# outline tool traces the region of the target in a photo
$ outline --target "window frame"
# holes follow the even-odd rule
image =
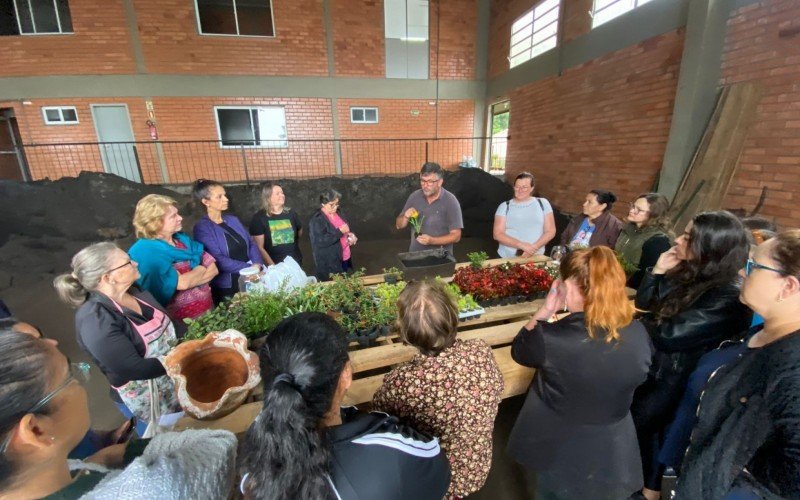
[[[558,47],[560,33],[562,28],[560,25],[560,18],[562,2],[566,0],[557,0],[556,5],[539,16],[535,18],[535,9],[548,0],[540,0],[516,18],[511,24],[509,39],[509,49],[507,58],[509,63],[509,69],[514,68],[534,59],[539,56],[548,51]],[[546,50],[526,59],[516,64],[512,64],[514,58],[522,54],[526,51],[531,51],[536,47],[549,41],[554,40],[555,44]],[[535,35],[545,29],[549,28],[554,25],[556,26],[555,33],[540,41],[533,45]],[[540,19],[554,11],[557,13],[555,19],[549,23],[541,27],[536,28],[535,23],[537,19]],[[531,34],[516,43],[512,43],[515,35],[516,35],[529,27],[531,28]],[[513,31],[514,24],[530,14],[531,16],[531,22]],[[513,47],[530,38],[530,42],[526,48],[515,53],[512,53]]]
[[[217,141],[221,149],[238,149],[242,148],[255,149],[285,149],[289,147],[288,131],[288,127],[286,127],[286,107],[282,105],[255,105],[247,106],[221,105],[213,107],[215,120],[217,131]],[[254,137],[253,142],[279,142],[282,144],[276,145],[263,145],[259,144],[247,145],[243,144],[235,145],[225,145],[222,138],[218,110],[246,110],[250,111],[251,131],[255,132],[252,116],[252,111],[263,108],[281,108],[284,112],[284,126],[287,130],[287,137],[284,139],[263,141],[259,138]]]
[[[80,123],[80,122],[76,106],[42,106],[41,111],[45,125],[48,126],[54,125],[57,126],[72,125],[76,125]],[[50,121],[47,115],[47,110],[58,110],[61,121],[56,122]],[[65,121],[63,111],[66,109],[71,109],[75,114],[75,121]]]
[[[592,11],[591,9],[590,16],[592,20],[592,25],[591,29],[595,29],[597,27],[602,26],[629,13],[642,6],[653,1],[654,0],[633,0],[633,7],[624,11],[600,24],[595,24],[596,15],[598,11],[596,7],[598,0],[593,0]],[[599,11],[601,12],[624,0],[613,0]]]
[[[19,12],[18,2],[23,1],[27,2],[33,28],[36,29],[35,18],[31,4],[31,0],[12,0],[18,31],[18,35],[6,35],[9,36],[43,36],[66,35],[74,35],[74,24],[73,27],[73,31],[63,31],[62,26],[61,17],[58,10],[56,0],[52,0],[54,10],[59,28],[59,32],[23,32],[20,19]],[[72,15],[70,10],[70,12],[70,22]],[[69,5],[69,1],[67,1],[67,5]]]
[[[199,11],[198,0],[193,0],[195,9],[197,28],[197,33],[202,36],[221,37],[253,38],[268,39],[272,39],[277,38],[277,28],[275,24],[274,10],[272,0],[265,0],[269,5],[271,19],[273,32],[273,35],[248,35],[234,34],[212,33],[203,33],[202,28]],[[238,14],[236,7],[236,0],[233,0],[233,10],[237,33],[239,30]]]
[[[361,125],[378,124],[379,122],[379,112],[378,107],[372,106],[350,106],[350,123],[355,124]],[[364,114],[364,120],[358,121],[353,119],[353,110],[362,110]],[[370,121],[366,120],[366,110],[375,110],[375,121]]]

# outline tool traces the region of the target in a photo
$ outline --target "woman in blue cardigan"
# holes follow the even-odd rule
[[[128,251],[132,260],[138,263],[140,276],[136,283],[140,288],[151,293],[160,304],[166,307],[172,321],[179,322],[186,318],[194,319],[213,307],[211,290],[208,284],[218,273],[216,261],[209,253],[205,252],[203,245],[182,232],[182,217],[178,214],[177,201],[167,196],[152,194],[144,197],[137,203],[133,222],[138,239]]]
[[[238,292],[238,283],[239,271],[247,267],[263,265],[263,260],[257,247],[249,234],[237,217],[223,213],[230,206],[224,187],[217,181],[201,179],[194,183],[193,194],[196,201],[205,207],[207,214],[196,223],[193,232],[195,240],[203,244],[206,251],[215,258],[220,272],[210,283],[215,304]]]

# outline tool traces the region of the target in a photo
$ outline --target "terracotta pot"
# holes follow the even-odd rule
[[[202,420],[219,418],[233,411],[243,403],[249,392],[261,381],[258,356],[247,348],[248,341],[244,334],[232,329],[211,333],[203,339],[184,342],[171,351],[166,358],[165,364],[168,375],[173,379],[178,400],[183,410],[194,418]]]

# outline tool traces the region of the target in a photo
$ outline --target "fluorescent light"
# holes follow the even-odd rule
[[[424,37],[402,37],[399,39],[403,41],[414,42],[424,42],[428,41],[428,39]]]

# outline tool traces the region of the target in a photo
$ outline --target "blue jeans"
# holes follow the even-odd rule
[[[141,438],[144,434],[147,428],[148,422],[140,419],[136,418],[136,431],[137,435]],[[130,419],[136,417],[123,403],[114,401],[115,404],[120,411],[126,418]]]

